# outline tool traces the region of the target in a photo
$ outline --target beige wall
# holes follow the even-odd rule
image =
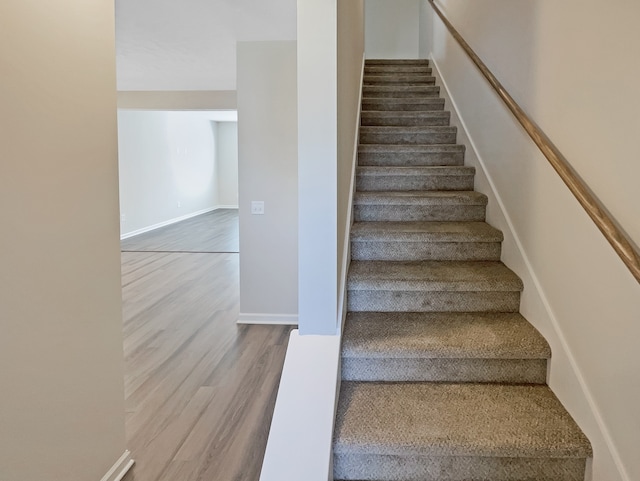
[[[298,288],[297,153],[296,70],[296,43],[292,41],[270,42],[239,42],[237,47],[238,117],[238,144],[240,256],[240,322],[297,322],[298,306]],[[251,201],[265,201],[265,215],[251,215]]]
[[[367,58],[418,58],[419,25],[419,0],[364,0],[365,18],[365,49]]]
[[[338,2],[338,92],[337,96],[338,114],[338,180],[338,189],[337,193],[338,211],[337,225],[338,229],[338,299],[344,301],[346,274],[349,256],[349,231],[351,220],[351,205],[353,186],[352,182],[356,158],[360,99],[364,50],[364,0],[349,0]],[[342,302],[344,308],[346,303]]]
[[[204,91],[191,90],[187,91],[118,91],[118,108],[125,109],[166,110],[233,110],[237,108],[236,90],[214,90]]]
[[[14,481],[99,481],[125,452],[122,333],[118,228],[118,193],[114,32],[114,2],[69,0],[53,2],[6,0],[0,3],[0,45],[1,73],[0,144],[3,150],[0,165],[0,197],[2,208],[0,303],[0,479]]]
[[[477,188],[491,196],[487,219],[506,233],[502,259],[526,281],[521,310],[552,344],[553,354],[549,383],[591,439],[595,452],[591,478],[604,481],[640,479],[637,447],[640,443],[638,366],[640,362],[637,340],[640,336],[640,287],[556,175],[437,20],[433,20],[426,1],[422,1],[422,28],[431,33],[422,35],[421,56],[432,56],[469,135],[467,161],[478,166]],[[640,4],[619,0],[610,3],[488,0],[473,2],[442,0],[447,16],[523,107],[546,132],[635,241],[640,244],[639,196],[636,184],[640,170],[630,139],[634,139],[640,126],[637,114],[640,100],[635,83],[640,71],[633,46],[640,45],[640,31],[633,24],[640,15]]]

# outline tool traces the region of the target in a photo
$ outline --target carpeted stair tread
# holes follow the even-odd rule
[[[483,194],[473,191],[456,190],[444,191],[371,191],[355,192],[354,197],[354,218],[355,222],[364,221],[484,221],[487,199]]]
[[[429,66],[429,60],[427,59],[365,59],[365,66],[384,65],[418,65]]]
[[[502,232],[483,222],[442,222],[432,221],[422,222],[418,221],[408,222],[383,222],[370,221],[353,223],[351,231],[351,256],[353,260],[382,260],[395,261],[428,260],[454,260],[465,261],[500,260],[501,243],[503,239]]]
[[[445,104],[444,99],[437,97],[430,97],[408,98],[400,97],[396,98],[378,97],[371,97],[363,96],[362,103],[362,111],[374,110],[377,111],[391,110],[420,111],[443,110]]]
[[[371,165],[384,166],[422,166],[437,165],[463,165],[465,151],[464,146],[457,144],[424,144],[404,145],[382,144],[360,144],[358,147],[358,164],[361,166]]]
[[[412,312],[349,312],[344,330],[342,349],[341,373],[343,381],[392,382],[437,382],[545,384],[547,372],[547,361],[550,356],[549,346],[535,329],[517,313],[500,313],[488,314],[484,312],[471,313],[433,312],[420,313]]]
[[[360,133],[404,133],[402,132],[411,133],[421,133],[425,132],[432,133],[456,133],[458,129],[454,126],[361,126]]]
[[[501,262],[492,261],[352,261],[348,275],[347,288],[351,291],[363,290],[370,291],[419,291],[476,292],[480,291],[503,292],[521,291],[523,287],[521,279]]]
[[[484,222],[354,222],[351,231],[351,239],[355,241],[386,241],[409,242],[502,242],[503,236],[501,231]]]
[[[395,145],[383,144],[358,144],[358,153],[376,152],[397,154],[404,153],[408,153],[416,155],[427,155],[440,153],[463,152],[466,150],[464,145],[458,144],[439,144],[435,145],[431,144]]]
[[[360,144],[373,143],[378,144],[383,143],[431,144],[450,144],[456,142],[457,128],[452,126],[362,126],[360,129]]]
[[[365,74],[394,73],[398,72],[407,73],[414,73],[431,74],[432,70],[428,65],[366,65],[364,70]]]
[[[591,455],[590,443],[547,386],[484,384],[342,382],[340,392],[334,439],[334,453],[338,455],[374,454],[379,455],[467,456],[529,458],[547,457],[552,458],[584,458]]]
[[[423,192],[356,192],[354,196],[354,205],[420,205],[424,206],[441,205],[487,205],[487,198],[485,195],[475,191],[425,191]]]
[[[334,467],[333,480],[338,481],[499,481],[585,481],[584,475],[586,463],[586,458],[518,458],[496,457],[443,456],[356,455],[336,455],[334,457]]]
[[[360,133],[413,133],[421,133],[425,132],[430,133],[456,133],[458,129],[454,126],[362,126],[360,129]]]
[[[364,111],[361,115],[361,126],[449,126],[450,118],[450,111]]]
[[[363,79],[387,77],[398,77],[402,80],[421,79],[425,78],[430,80],[433,76],[431,67],[419,66],[365,66]]]
[[[372,166],[362,166],[356,168],[356,174],[364,177],[369,176],[391,177],[396,176],[419,176],[423,175],[436,176],[469,176],[474,177],[476,168],[467,166],[397,166],[380,167]]]
[[[493,359],[548,359],[551,355],[549,345],[534,327],[518,313],[399,313],[353,312],[348,314],[343,335],[342,356],[348,358],[390,358],[395,359],[418,358]]]
[[[381,84],[425,85],[435,85],[435,77],[429,74],[393,72],[393,73],[364,74],[363,81],[364,85]]]
[[[371,166],[360,166],[356,168],[356,173],[365,176],[401,176],[424,175],[442,176],[461,175],[471,176],[475,175],[475,167],[469,166],[385,166],[381,167]]]
[[[356,189],[360,191],[468,191],[473,189],[475,169],[471,167],[457,166],[422,166],[400,167],[368,167],[358,167],[356,171]]]
[[[428,97],[437,98],[440,91],[440,87],[435,85],[388,85],[381,84],[377,85],[364,85],[362,91],[363,97],[377,97],[394,98],[405,97],[419,98]]]
[[[382,167],[370,166],[361,166],[356,168],[356,173],[365,176],[401,176],[424,175],[443,176],[460,175],[471,176],[475,175],[475,168],[471,166],[386,166]]]

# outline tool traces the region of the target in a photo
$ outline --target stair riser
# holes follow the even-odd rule
[[[378,84],[374,85],[363,85],[362,90],[363,98],[373,97],[396,98],[402,98],[406,99],[410,98],[414,100],[426,97],[431,98],[439,98],[440,86],[434,85],[407,85],[397,84],[391,85]]]
[[[414,205],[356,205],[354,208],[354,217],[355,221],[485,221],[485,205],[460,205],[454,206],[430,205],[426,206]]]
[[[414,382],[486,382],[542,384],[546,383],[547,363],[545,359],[522,359],[518,360],[506,359],[387,359],[346,358],[342,357],[342,379],[347,381]]]
[[[365,75],[370,74],[386,74],[390,73],[397,74],[416,74],[414,73],[429,75],[432,73],[432,68],[425,66],[416,66],[408,65],[404,66],[382,65],[377,66],[365,66],[364,71]]]
[[[436,87],[407,87],[406,91],[401,87],[392,87],[366,86],[362,92],[362,97],[369,99],[432,99],[434,100],[438,98],[439,92],[436,90],[426,90],[427,88],[436,89]],[[417,90],[408,90],[409,88]]]
[[[438,112],[435,115],[430,112],[428,113],[432,115],[421,115],[403,116],[383,115],[379,112],[363,112],[361,118],[361,125],[364,126],[448,126],[450,121],[450,117],[448,112]]]
[[[413,242],[391,241],[384,242],[378,241],[351,241],[351,259],[356,260],[420,261],[424,260],[483,261],[481,260],[496,261],[500,260],[501,244],[497,242],[493,243],[485,242]]]
[[[365,144],[451,144],[456,142],[456,132],[402,132],[395,133],[385,132],[369,132],[361,130],[360,135],[360,143]]]
[[[437,291],[364,290],[348,290],[348,310],[358,312],[482,312],[515,312],[519,311],[520,291],[481,291],[477,292]]]
[[[363,85],[417,85],[435,85],[435,78],[428,75],[392,75],[365,75],[363,81]]]
[[[415,66],[413,65],[422,66],[429,66],[429,59],[366,59],[365,66],[391,66],[404,65]]]
[[[389,175],[358,175],[356,178],[356,190],[361,191],[453,191],[473,190],[474,175],[454,175],[450,176],[438,175],[395,176]]]
[[[334,454],[334,480],[350,480],[429,481],[524,481],[584,481],[586,460],[582,458],[510,458],[488,457],[418,456],[339,454]]]
[[[368,111],[372,110],[379,111],[429,111],[438,110],[442,111],[444,108],[444,100],[436,98],[413,99],[405,99],[367,98],[363,98],[362,105],[362,111]]]
[[[457,152],[420,153],[412,152],[358,152],[358,165],[363,166],[460,166],[464,164],[464,154],[462,150]]]

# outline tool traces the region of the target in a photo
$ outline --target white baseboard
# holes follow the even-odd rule
[[[131,456],[131,452],[127,449],[123,454],[107,473],[102,477],[101,481],[120,481],[134,464],[134,461]]]
[[[142,234],[150,231],[188,219],[202,214],[221,209],[237,209],[239,206],[225,205],[217,205],[219,206],[210,207],[178,217],[174,218],[152,225],[123,234],[121,234],[120,239],[122,240]]]
[[[298,325],[298,314],[276,314],[254,313],[239,313],[237,324],[253,324],[276,325]]]
[[[433,68],[433,74],[436,79],[436,85],[442,85],[441,95],[451,108],[451,125],[458,125],[459,143],[463,143],[472,150],[492,192],[486,194],[493,197],[498,205],[500,214],[503,218],[527,272],[517,272],[524,280],[528,278],[531,282],[525,282],[525,286],[531,284],[544,308],[554,335],[563,353],[555,352],[549,364],[549,369],[553,368],[554,359],[564,358],[568,363],[567,369],[579,387],[602,438],[617,469],[620,478],[626,481],[632,480],[629,476],[601,412],[593,396],[558,320],[524,247],[523,243],[518,234],[513,221],[509,214],[483,158],[475,143],[455,101],[439,66],[432,53],[429,60]],[[590,479],[591,458],[588,464],[588,469],[584,479]],[[551,388],[555,391],[553,383],[549,383]],[[560,398],[563,403],[570,400]]]

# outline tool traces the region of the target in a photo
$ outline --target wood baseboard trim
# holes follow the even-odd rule
[[[237,324],[253,324],[276,325],[298,325],[298,314],[274,314],[252,313],[239,313]]]
[[[222,205],[217,205],[219,206],[210,207],[178,217],[174,218],[149,226],[130,232],[121,235],[119,240],[122,240],[142,234],[163,227],[203,214],[220,209],[225,209],[238,208],[238,206]]]
[[[120,458],[116,462],[108,472],[102,477],[101,481],[121,481],[122,479],[134,464],[136,462],[132,459],[130,450],[126,450]]]

